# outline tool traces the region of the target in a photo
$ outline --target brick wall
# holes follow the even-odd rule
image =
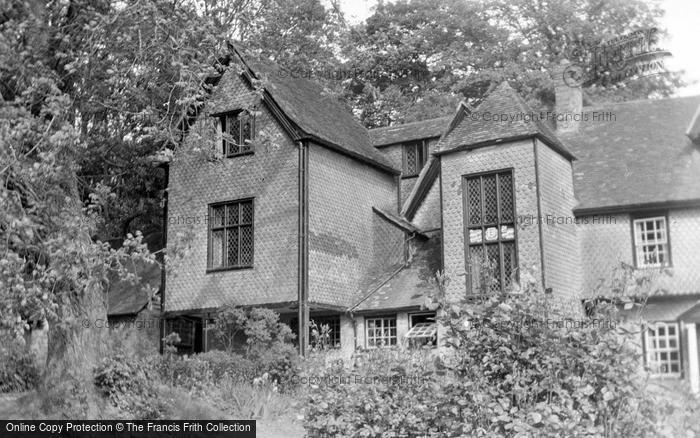
[[[605,293],[605,289],[599,289],[601,284],[609,284],[614,270],[623,262],[629,265],[634,265],[631,217],[627,214],[584,216],[578,218],[583,272],[583,289],[585,294],[589,296]],[[656,278],[656,286],[664,289],[671,294],[700,293],[700,220],[700,208],[674,209],[668,212],[668,223],[672,266],[670,270],[673,275]]]
[[[540,193],[540,199],[545,280],[545,286],[552,289],[555,296],[572,303],[579,303],[581,297],[580,250],[575,221],[572,211],[576,203],[574,193],[571,162],[541,142],[536,139],[538,174]]]
[[[186,236],[191,236],[189,249],[184,259],[176,262],[172,271],[167,274],[165,301],[165,311],[176,311],[218,307],[227,302],[242,304],[257,304],[296,301],[297,297],[298,200],[298,149],[264,105],[260,105],[260,114],[256,118],[257,137],[254,154],[231,158],[222,158],[214,163],[195,151],[212,149],[220,152],[221,146],[217,138],[216,121],[209,114],[246,107],[255,101],[255,95],[238,76],[229,71],[222,79],[182,149],[177,151],[171,164],[168,194],[168,248],[174,248]],[[211,273],[207,273],[207,223],[208,203],[239,199],[254,196],[254,268]]]
[[[397,198],[395,177],[321,146],[310,143],[309,153],[309,302],[324,303],[339,306],[350,306],[357,297],[362,281],[401,259],[403,252],[403,233],[376,215],[372,210],[373,206],[391,211],[397,211]]]
[[[447,295],[454,297],[463,296],[466,290],[465,248],[464,244],[462,176],[474,173],[513,168],[516,209],[516,216],[538,217],[534,148],[532,139],[482,148],[471,151],[454,152],[441,157],[441,178],[443,201],[444,268],[450,281],[447,287]],[[517,239],[519,268],[522,278],[523,272],[532,272],[534,267],[535,280],[541,287],[540,258],[540,247],[538,226],[536,222],[520,221],[517,225]]]

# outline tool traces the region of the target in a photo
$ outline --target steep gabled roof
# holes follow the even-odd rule
[[[465,150],[515,139],[537,137],[556,151],[568,159],[574,159],[573,155],[549,128],[536,117],[527,117],[536,114],[507,83],[503,82],[497,87],[471,112],[471,116],[464,118],[440,140],[438,155],[458,150]],[[493,121],[490,117],[502,114],[513,116],[513,120],[499,121]]]
[[[247,69],[247,73],[255,79],[260,80],[263,88],[286,116],[300,129],[301,139],[309,139],[365,162],[393,174],[401,173],[392,166],[388,160],[372,146],[368,132],[342,103],[328,95],[320,85],[312,81],[297,77],[289,71],[275,64],[254,58],[246,54],[238,47],[231,47]]]
[[[589,211],[609,209],[628,210],[640,207],[700,200],[700,148],[686,136],[686,130],[700,104],[700,96],[691,97],[633,101],[586,109],[584,116],[588,117],[588,122],[581,122],[577,132],[567,133],[560,136],[579,158],[574,163],[574,179],[575,193],[579,203],[575,211],[579,214]],[[615,117],[600,117],[606,113]]]
[[[394,144],[420,139],[440,137],[445,128],[453,117],[451,116],[437,118],[393,126],[370,129],[369,132],[372,143],[375,147],[379,147]]]

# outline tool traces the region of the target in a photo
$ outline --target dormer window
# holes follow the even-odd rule
[[[255,136],[255,124],[254,116],[248,111],[242,110],[220,116],[220,121],[222,136],[222,142],[223,154],[228,157],[253,153],[253,148],[252,141]]]
[[[404,144],[403,149],[403,177],[412,177],[418,175],[427,161],[428,153],[428,141],[418,141],[415,142]]]

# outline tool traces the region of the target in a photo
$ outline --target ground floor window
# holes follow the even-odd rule
[[[310,339],[312,346],[318,349],[340,348],[341,344],[340,329],[340,315],[333,315],[331,316],[314,316],[310,318]]]
[[[311,315],[309,321],[309,342],[311,347],[317,349],[340,348],[341,344],[340,323],[340,315],[333,315],[315,316]],[[297,317],[289,319],[289,325],[293,332],[298,335],[299,326],[299,321]],[[299,337],[297,336],[295,342],[298,346]],[[316,329],[316,335],[314,332]]]
[[[176,333],[181,341],[173,345],[177,348],[179,353],[188,354],[202,352],[203,347],[202,338],[202,319],[186,317],[179,317],[175,318],[170,318],[165,320],[165,337],[172,333]]]
[[[409,314],[409,324],[410,328],[405,337],[409,348],[419,348],[425,346],[437,346],[437,333],[436,314],[433,312],[431,313]]]
[[[384,347],[397,345],[397,334],[396,317],[394,314],[393,316],[369,317],[365,319],[366,333],[366,344],[368,348]]]
[[[681,372],[680,341],[678,322],[656,322],[649,325],[645,333],[646,364],[652,374],[663,376],[679,376]]]

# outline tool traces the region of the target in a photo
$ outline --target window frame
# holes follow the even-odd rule
[[[418,176],[427,162],[429,154],[429,141],[425,139],[408,142],[401,144],[402,150],[402,178],[412,178]],[[410,147],[414,147],[416,152],[416,165],[417,169],[413,172],[408,172],[407,161],[407,149]]]
[[[207,231],[207,254],[206,271],[207,273],[233,270],[250,269],[254,268],[255,226],[255,197],[249,197],[228,201],[224,201],[208,204]],[[213,231],[224,230],[224,246],[226,249],[228,244],[226,230],[233,228],[240,229],[247,226],[251,227],[252,241],[250,259],[250,264],[226,265],[218,267],[212,267],[214,247],[212,243]],[[213,209],[217,207],[223,207],[226,213],[228,205],[237,204],[239,205],[248,202],[251,204],[251,218],[250,222],[228,225],[226,222],[227,212],[224,216],[224,225],[213,227]],[[239,245],[238,258],[240,262],[241,256],[241,251],[240,244],[241,234],[239,230],[238,237]],[[222,260],[224,255],[228,256],[228,252],[222,248]]]
[[[646,212],[648,213],[634,214],[630,215],[632,247],[632,257],[634,262],[634,266],[639,269],[650,269],[672,267],[672,252],[670,230],[668,215],[668,212]],[[636,227],[637,223],[643,222],[654,221],[659,219],[663,219],[665,227],[666,263],[651,264],[641,263],[638,256],[640,255],[637,248],[645,246],[644,242],[638,245]]]
[[[646,324],[643,328],[643,336],[644,356],[643,354],[645,368],[649,370],[651,376],[659,378],[682,378],[683,374],[683,357],[681,325],[678,321],[654,321],[656,322]],[[669,356],[665,362],[657,361],[662,365],[670,365],[674,363],[678,363],[678,372],[660,372],[652,368],[652,363],[656,364],[658,362],[651,360],[652,355],[665,353]],[[667,345],[663,348],[652,348],[651,344],[650,333],[652,329],[656,332],[661,324],[665,329],[664,339]],[[669,337],[668,331],[669,326],[673,326],[675,330],[675,334],[673,338]],[[676,347],[672,349],[668,345],[671,339],[676,340]],[[677,360],[670,359],[670,355],[677,352]],[[656,340],[659,339],[657,334]]]
[[[340,315],[320,315],[318,316],[310,316],[309,320],[315,322],[320,329],[323,324],[328,324],[331,329],[328,350],[340,349],[342,347],[341,328],[341,320]],[[311,331],[309,334],[309,339],[311,339]],[[311,327],[308,328],[311,330]]]
[[[256,119],[254,110],[238,109],[230,112],[218,114],[221,137],[221,146],[224,157],[230,158],[247,155],[254,154],[254,149],[253,142],[256,136]],[[227,119],[235,117],[240,121],[242,117],[250,120],[250,137],[249,139],[243,139],[241,126],[239,123],[238,143],[232,143],[223,136],[226,135],[233,135],[227,132]],[[229,152],[235,147],[239,150],[235,153]],[[249,142],[246,146],[246,140]]]
[[[392,314],[390,315],[385,315],[369,316],[364,318],[365,334],[365,346],[367,349],[384,348],[390,348],[397,347],[399,343],[398,332],[397,315]],[[382,336],[381,339],[387,338],[391,340],[393,338],[394,344],[390,343],[383,345],[376,345],[376,340],[374,345],[370,345],[369,326],[369,320],[381,320],[382,322],[381,330],[383,331],[387,329],[391,330],[392,326],[384,327],[384,320],[393,320],[393,327],[395,334],[393,336]],[[379,338],[373,335],[373,339],[378,340]]]
[[[463,228],[464,238],[465,265],[468,281],[466,281],[467,297],[473,297],[479,295],[479,291],[473,291],[471,261],[471,247],[480,245],[484,254],[488,245],[484,235],[487,228],[495,227],[498,232],[496,240],[488,243],[499,245],[499,258],[500,276],[499,280],[500,290],[504,291],[505,271],[503,260],[503,243],[513,243],[514,255],[512,262],[514,269],[514,282],[519,282],[519,250],[518,239],[517,206],[515,171],[513,167],[471,173],[462,175]],[[480,182],[480,206],[482,219],[479,225],[470,225],[468,181],[474,178],[482,178],[493,175],[499,175],[509,172],[511,180],[512,210],[512,222],[501,222],[501,215],[502,211],[501,204],[501,195],[500,178],[496,176],[496,200],[497,220],[493,223],[484,222],[484,183]],[[482,228],[482,241],[478,244],[470,245],[470,232],[471,228]],[[499,230],[502,225],[513,225],[513,238],[504,241]]]
[[[410,313],[408,316],[409,322],[408,326],[409,328],[408,332],[403,336],[407,347],[412,348],[421,348],[428,345],[431,348],[437,348],[438,340],[437,317],[436,312],[419,312],[417,313]],[[419,324],[424,324],[427,322],[414,322],[415,317],[426,317],[432,317],[433,322],[430,322],[434,329],[433,340],[428,343],[424,343],[418,346],[411,343],[412,340],[423,339],[428,339],[425,337],[409,337],[411,330]]]

